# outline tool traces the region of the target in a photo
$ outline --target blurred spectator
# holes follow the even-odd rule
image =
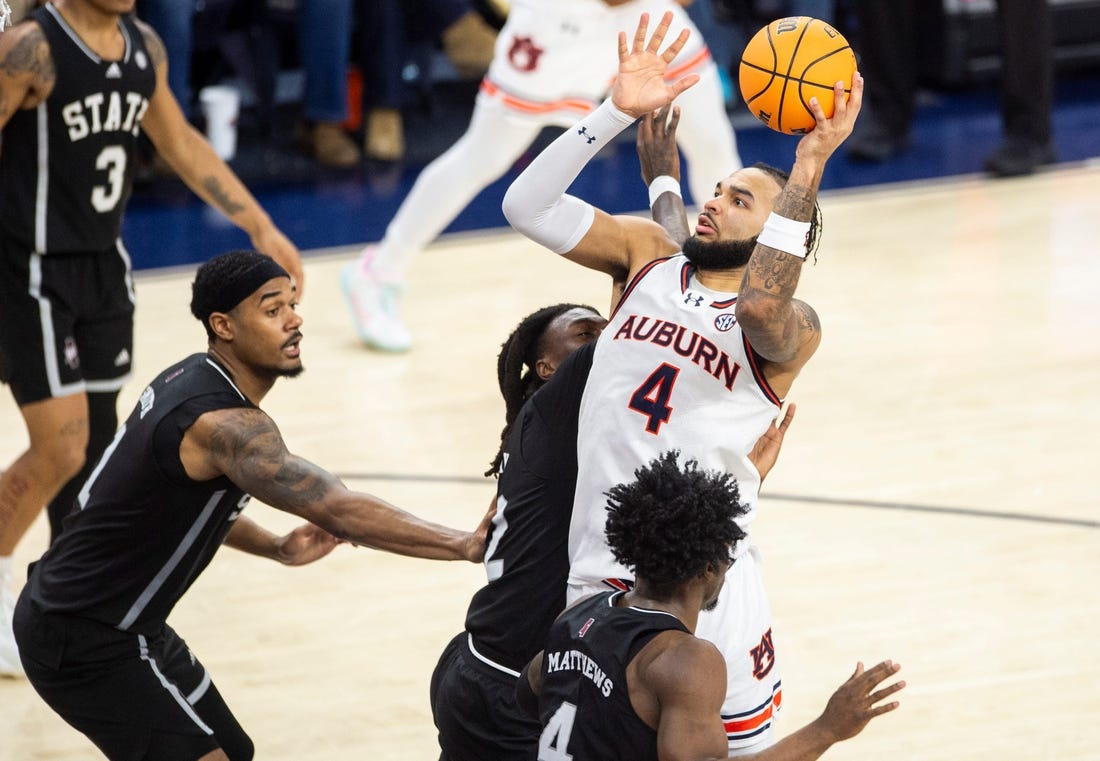
[[[363,105],[365,113],[365,152],[369,158],[392,161],[403,159],[405,150],[402,111],[406,89],[403,72],[414,46],[440,44],[457,73],[464,78],[479,78],[487,70],[492,57],[496,34],[468,0],[366,0],[360,3],[361,27],[360,65],[363,75]]]
[[[192,21],[195,11],[195,0],[138,0],[136,8],[138,17],[147,22],[160,36],[171,65],[168,72],[168,85],[187,118],[192,118],[195,97],[191,87],[191,66],[193,43]]]
[[[690,197],[697,204],[714,195],[714,168],[730,173],[741,166],[732,125],[726,112],[718,71],[706,43],[678,0],[587,0],[581,3],[552,0],[514,0],[498,38],[488,73],[482,81],[467,130],[462,137],[421,171],[378,245],[369,245],[341,272],[341,282],[361,341],[371,348],[396,352],[409,350],[412,338],[398,312],[407,267],[483,189],[503,175],[548,126],[569,128],[603,101],[619,65],[615,45],[607,43],[620,31],[634,28],[643,10],[656,20],[672,12],[672,36],[686,28],[691,35],[677,56],[673,78],[697,74],[700,80],[677,98],[682,111],[676,139],[685,156]]]
[[[300,53],[305,76],[304,97],[304,112],[305,122],[303,139],[307,149],[320,164],[333,167],[350,167],[358,163],[362,156],[359,148],[343,128],[347,115],[347,79],[352,21],[352,0],[300,0],[298,18]],[[367,0],[369,5],[377,0]]]
[[[1056,160],[1052,141],[1053,49],[1050,13],[1046,0],[998,0],[997,21],[1002,46],[1001,99],[1003,142],[985,161],[986,170],[999,177],[1032,173],[1039,166]],[[896,0],[887,3],[876,0],[857,0],[860,68],[866,80],[865,111],[847,145],[850,157],[873,162],[888,159],[908,148],[917,86],[916,16],[918,3],[914,0]]]

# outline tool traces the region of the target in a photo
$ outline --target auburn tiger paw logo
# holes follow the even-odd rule
[[[533,71],[538,65],[538,60],[545,50],[535,45],[532,37],[522,37],[516,36],[513,40],[507,55],[510,64],[517,70],[527,72]]]
[[[760,680],[767,676],[774,667],[775,659],[775,653],[773,641],[772,630],[769,628],[763,635],[759,644],[755,647],[751,648],[750,653],[753,660],[753,675],[756,679]]]

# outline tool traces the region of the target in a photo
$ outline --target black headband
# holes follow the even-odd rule
[[[286,270],[269,257],[263,256],[256,256],[252,265],[223,279],[219,287],[211,293],[208,305],[211,313],[216,312],[227,313],[237,306],[269,280],[278,277],[290,277]]]

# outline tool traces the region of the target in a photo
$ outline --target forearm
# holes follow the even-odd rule
[[[189,188],[207,203],[221,212],[233,223],[254,238],[273,223],[271,219],[231,169],[214,151],[210,144],[193,128],[188,126],[171,147],[156,146],[163,156]]]
[[[679,183],[670,176],[662,176],[655,179],[650,185],[650,202],[652,218],[665,229],[673,240],[681,246],[691,235],[685,207],[679,188]]]
[[[768,748],[756,754],[739,758],[755,761],[814,761],[822,756],[835,742],[816,720],[787,736]]]
[[[505,217],[514,228],[533,240],[558,253],[564,253],[574,248],[591,226],[595,211],[586,203],[565,194],[568,188],[591,159],[616,136],[634,121],[633,117],[621,112],[608,100],[600,107],[565,132],[539,154],[509,187],[502,206]]]
[[[794,306],[794,299],[807,250],[806,245],[809,224],[815,209],[820,170],[813,162],[798,160],[795,164],[790,177],[776,200],[773,211],[758,238],[757,244],[746,268],[738,296],[736,311],[737,319],[756,350],[768,360],[783,361],[791,359],[797,351],[803,323]],[[799,236],[791,236],[789,228],[806,228]],[[774,233],[786,229],[787,235]]]
[[[280,537],[266,529],[242,514],[238,516],[225,540],[226,545],[246,553],[274,560],[279,560],[279,553]]]
[[[467,558],[467,545],[470,539],[469,533],[421,519],[373,496],[361,493],[348,492],[336,500],[330,509],[313,521],[337,537],[359,545],[406,556],[442,560],[462,560]]]

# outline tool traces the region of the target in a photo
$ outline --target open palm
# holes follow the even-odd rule
[[[700,77],[696,74],[690,74],[670,84],[666,82],[665,77],[669,64],[673,61],[688,39],[690,32],[686,27],[664,51],[660,53],[660,47],[667,33],[673,17],[671,12],[666,12],[647,44],[649,16],[643,13],[635,33],[632,46],[628,49],[626,35],[623,31],[618,35],[619,68],[612,92],[612,101],[618,109],[637,118],[666,105],[682,92],[696,83]]]

